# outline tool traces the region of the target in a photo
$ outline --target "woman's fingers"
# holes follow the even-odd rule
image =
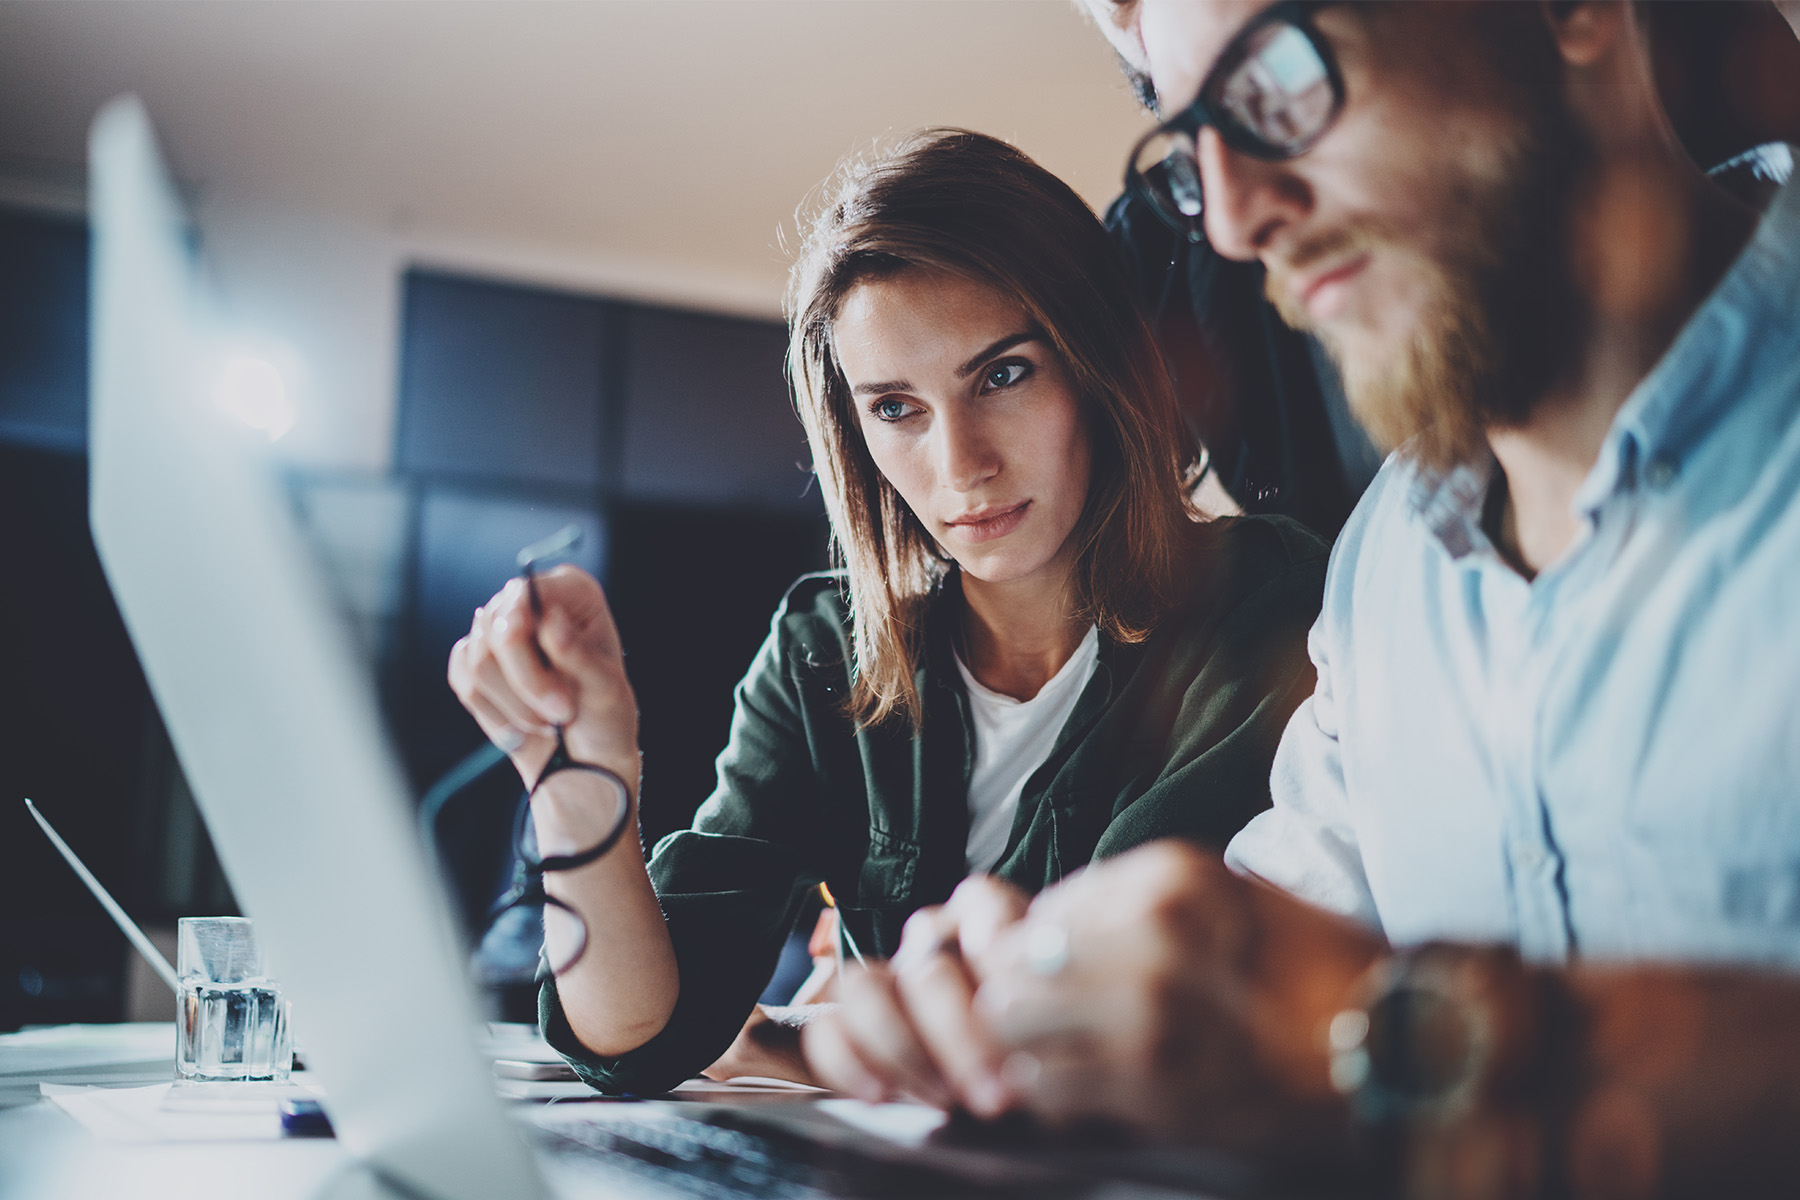
[[[1006,1049],[1033,1049],[1062,1040],[1088,1040],[1095,1030],[1110,1029],[1138,1017],[1134,990],[1111,976],[1123,965],[1108,962],[1104,952],[1071,961],[1069,947],[1074,944],[1067,930],[1032,919],[990,957],[995,969],[982,985],[972,1005],[996,1046]],[[1053,958],[1044,945],[1051,940],[1061,941]]]
[[[808,1065],[818,1083],[836,1091],[873,1103],[886,1099],[890,1093],[888,1081],[866,1062],[858,1052],[848,1031],[841,1005],[833,1005],[806,1025],[802,1032],[802,1048]]]
[[[555,725],[545,721],[534,706],[519,695],[492,654],[481,654],[476,652],[471,669],[475,685],[474,693],[502,717],[511,728],[524,737],[553,735]]]
[[[462,698],[462,702],[491,742],[510,756],[522,749],[530,739],[523,733],[498,709],[479,693],[472,693]]]
[[[973,880],[962,886],[947,905],[921,910],[910,919],[894,961],[845,971],[838,982],[842,1004],[816,1036],[808,1033],[807,1052],[816,1071],[840,1088],[863,1096],[880,1091],[903,1092],[940,1107],[959,1105],[983,1116],[997,1116],[1006,1108],[1008,1096],[1001,1079],[1003,1048],[989,1035],[973,1006],[978,982],[964,958],[964,945],[983,950],[1017,920],[1028,900],[1017,890],[992,880]]]
[[[858,1059],[892,1091],[904,1093],[939,1108],[950,1108],[955,1098],[909,1018],[898,993],[897,982],[889,965],[877,962],[865,967],[847,967],[839,983],[842,996],[841,1026]]]
[[[623,654],[619,636],[603,591],[592,577],[575,567],[563,565],[537,578],[538,592],[547,618],[539,632],[541,642],[555,666],[577,675],[617,665]],[[560,618],[555,621],[548,620],[554,613]]]
[[[983,1116],[997,1116],[1006,1108],[1008,1096],[1000,1077],[1004,1050],[988,1033],[973,1006],[978,982],[965,957],[965,947],[982,952],[1016,921],[1029,902],[1023,893],[997,881],[982,879],[966,882],[945,906],[923,909],[910,918],[894,961],[845,970],[837,982],[842,1003],[830,1019],[807,1033],[806,1051],[815,1071],[835,1087],[865,1097],[902,1092],[939,1107],[959,1105]]]
[[[498,670],[487,650],[488,620],[484,610],[477,610],[469,635],[458,641],[452,649],[446,676],[451,688],[493,742],[509,753],[514,753],[536,738],[550,733],[530,707],[519,700]]]
[[[527,779],[533,778],[533,764],[541,764],[558,726],[564,727],[571,755],[615,770],[634,794],[637,774],[636,702],[624,671],[616,630],[597,581],[577,569],[564,566],[536,578],[539,607],[534,611],[530,585],[515,578],[475,614],[469,634],[453,649],[448,672],[452,688],[495,743],[508,750]]]
[[[1007,1098],[999,1076],[1002,1053],[973,1012],[974,985],[960,949],[959,930],[954,913],[947,908],[922,909],[909,920],[893,966],[900,999],[938,1075],[949,1083],[961,1104],[980,1116],[997,1116],[1003,1111]]]
[[[558,683],[567,689],[574,709],[566,731],[570,753],[614,770],[635,789],[638,767],[636,698],[626,674],[618,634],[601,588],[592,578],[572,567],[558,567],[537,580],[544,613],[536,628],[535,648],[541,648]]]
[[[536,715],[538,725],[566,725],[575,719],[575,689],[548,662],[539,639],[540,617],[532,611],[527,584],[517,579],[510,581],[487,607],[491,615],[487,644],[489,656],[512,693]]]
[[[494,706],[507,715],[508,719],[521,733],[550,735],[554,732],[555,723],[545,719],[539,708],[507,675],[498,653],[495,625],[498,615],[491,606],[478,612],[471,639],[473,672],[478,690]]]

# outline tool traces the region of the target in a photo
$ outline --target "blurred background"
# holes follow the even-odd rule
[[[194,238],[219,305],[221,347],[258,381],[296,505],[376,667],[399,748],[418,792],[481,740],[443,683],[444,661],[475,607],[509,577],[516,549],[573,520],[588,532],[579,558],[607,584],[642,705],[646,839],[684,824],[708,792],[732,696],[786,584],[825,563],[825,523],[782,374],[781,297],[796,208],[840,160],[882,137],[933,124],[959,124],[1010,138],[1101,207],[1112,198],[1129,141],[1145,122],[1101,38],[1066,0],[615,0],[595,3],[5,2],[0,8],[0,1025],[166,1016],[169,995],[134,964],[122,939],[28,820],[19,798],[30,795],[133,915],[170,941],[175,916],[235,911],[96,561],[86,515],[87,263],[85,129],[103,100],[130,90],[147,104],[194,220]],[[517,783],[498,778],[447,816],[447,848],[471,915],[494,893]]]

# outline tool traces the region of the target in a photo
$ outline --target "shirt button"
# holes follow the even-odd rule
[[[1650,460],[1645,466],[1644,479],[1649,486],[1658,490],[1666,488],[1674,482],[1679,472],[1674,461],[1668,458],[1659,456]]]
[[[1549,860],[1549,855],[1543,847],[1534,842],[1520,841],[1513,846],[1513,857],[1515,864],[1523,874],[1533,875],[1539,873]]]

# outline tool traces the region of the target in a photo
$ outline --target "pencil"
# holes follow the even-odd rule
[[[843,951],[846,944],[859,966],[867,966],[863,955],[843,919],[841,913],[827,884],[821,880],[818,889],[824,902],[834,913],[837,933],[833,940],[837,967],[841,974],[844,963]]]

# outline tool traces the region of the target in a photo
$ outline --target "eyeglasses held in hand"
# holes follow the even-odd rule
[[[546,873],[575,870],[599,859],[617,844],[630,826],[634,803],[624,780],[607,768],[575,759],[568,750],[562,726],[557,726],[554,750],[519,806],[513,837],[516,864],[512,886],[488,909],[483,933],[472,960],[478,980],[488,986],[531,981],[543,965],[556,975],[578,962],[588,943],[587,923],[573,908],[545,891]],[[573,525],[519,552],[519,575],[526,583],[534,625],[542,622],[543,608],[536,577],[546,565],[569,554],[580,543],[580,528]],[[434,835],[437,815],[448,800],[505,757],[485,746],[436,784],[421,806],[421,818]],[[539,644],[536,652],[547,667],[548,658]]]
[[[1195,242],[1204,240],[1202,186],[1197,154],[1199,129],[1210,125],[1228,148],[1272,162],[1294,158],[1310,149],[1332,125],[1344,105],[1344,84],[1332,49],[1311,23],[1311,13],[1325,4],[1320,0],[1282,0],[1259,13],[1226,46],[1191,104],[1142,138],[1130,155],[1125,179],[1127,190],[1143,199],[1171,229]]]

